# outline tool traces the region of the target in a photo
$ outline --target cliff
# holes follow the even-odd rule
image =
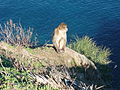
[[[80,82],[81,81],[85,82],[88,86],[92,84],[90,83],[97,85],[99,80],[101,82],[98,84],[103,84],[103,80],[102,80],[98,71],[97,68],[93,62],[83,55],[67,47],[65,52],[63,53],[57,53],[54,48],[50,45],[42,46],[43,47],[31,48],[27,48],[19,46],[12,46],[6,43],[2,42],[0,42],[0,54],[3,58],[3,56],[11,61],[14,67],[15,67],[19,70],[23,70],[27,71],[29,70],[31,75],[33,76],[36,81],[37,82],[46,84],[50,84],[52,87],[57,88],[63,88],[63,86],[59,85],[56,83],[50,80],[48,80],[44,77],[45,78],[41,77],[43,78],[37,77],[44,73],[46,73],[46,71],[47,70],[48,70],[48,66],[51,70],[47,71],[48,73],[52,72],[51,74],[48,74],[55,78],[55,80],[59,76],[62,80],[63,76],[60,76],[62,72],[62,75],[65,74],[67,78],[69,76],[69,79],[72,83],[71,79],[72,80],[71,76],[73,76],[79,79],[78,81]],[[67,74],[66,73],[66,72],[69,73],[71,72],[70,76]],[[74,88],[72,87],[70,88],[74,90]],[[64,88],[66,87],[64,84]],[[64,68],[60,68],[63,67],[64,65]],[[89,82],[90,80],[91,82],[91,83]],[[66,70],[67,67],[67,72]],[[56,77],[54,76],[57,75]],[[59,70],[58,68],[59,66]],[[73,70],[75,71],[72,71]],[[93,86],[92,87],[93,89]]]

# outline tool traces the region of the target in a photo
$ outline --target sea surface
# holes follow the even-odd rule
[[[112,66],[114,78],[113,79],[113,87],[117,90],[119,90],[120,86],[120,0],[0,0],[0,23],[4,23],[8,20],[11,19],[15,22],[21,22],[24,28],[25,27],[30,27],[34,28],[34,33],[37,33],[39,39],[42,44],[46,43],[47,42],[51,42],[51,34],[53,31],[55,27],[56,27],[62,22],[66,23],[68,26],[69,31],[68,32],[68,43],[76,34],[80,37],[87,35],[95,40],[98,45],[106,46],[107,47],[111,49],[112,53],[111,57],[110,58],[112,61],[111,68]],[[113,67],[116,65],[116,68]]]

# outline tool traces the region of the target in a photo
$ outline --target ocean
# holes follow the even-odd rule
[[[47,42],[51,42],[51,34],[55,28],[56,27],[62,22],[66,23],[68,26],[68,34],[67,32],[68,38],[68,43],[76,34],[80,37],[87,35],[95,40],[98,46],[99,45],[104,46],[111,49],[112,53],[111,57],[110,55],[110,60],[112,60],[111,66],[113,70],[112,75],[113,73],[113,87],[118,89],[119,88],[120,88],[120,42],[120,0],[0,0],[0,23],[4,23],[10,19],[17,23],[17,22],[21,22],[22,26],[25,27],[30,27],[34,28],[34,33],[37,34],[37,38],[38,37],[41,44],[43,44]],[[115,64],[118,67],[114,68]]]

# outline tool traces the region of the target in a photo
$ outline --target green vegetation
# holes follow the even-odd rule
[[[49,90],[53,89],[53,88],[48,85],[44,86],[41,86],[35,83],[34,84],[34,79],[30,76],[29,71],[30,70],[25,71],[23,70],[21,71],[13,67],[12,64],[9,59],[5,58],[5,56],[1,56],[0,71],[0,89],[4,89],[7,90],[11,89],[22,90],[40,90]],[[107,81],[112,78],[109,75],[108,77],[108,72],[110,72],[110,71],[106,65],[107,64],[110,62],[108,56],[109,58],[110,52],[110,50],[106,48],[104,48],[97,46],[93,40],[86,36],[82,38],[78,38],[74,39],[77,40],[67,46],[78,52],[83,54],[93,61],[97,64],[99,64],[96,66],[100,66],[98,68],[102,74],[103,79],[106,81]],[[21,55],[18,55],[17,57],[18,61],[21,59],[23,59],[19,61],[24,61],[22,62],[27,68],[30,65],[35,69],[31,71],[34,73],[35,73],[39,72],[39,68],[44,66],[41,62],[35,61],[31,59],[27,58],[22,58]],[[38,48],[34,49],[33,49],[27,47],[23,48],[28,51],[30,53],[34,55],[39,51]],[[9,48],[15,48],[15,46],[12,46],[6,43],[3,44]],[[7,53],[10,55],[10,54],[8,51]],[[58,89],[54,89],[55,90],[57,90]],[[22,52],[22,49],[21,50]],[[74,62],[73,63],[74,65]]]
[[[0,40],[2,40],[3,46],[4,48],[8,48],[8,51],[4,51],[4,55],[0,55],[0,89],[5,90],[11,90],[9,89],[18,90],[57,90],[59,89],[54,89],[48,85],[38,85],[38,83],[35,83],[35,79],[32,78],[30,74],[31,70],[33,74],[34,73],[39,73],[40,68],[45,66],[47,62],[45,61],[47,60],[39,60],[35,57],[34,57],[35,55],[39,57],[42,57],[38,55],[41,54],[43,57],[42,51],[43,47],[39,48],[34,48],[36,49],[28,48],[34,44],[36,44],[36,40],[34,41],[32,41],[32,35],[31,28],[25,29],[25,31],[21,25],[22,24],[16,24],[12,22],[12,19],[5,24],[4,25],[0,25]],[[107,48],[101,47],[96,45],[96,43],[90,38],[86,36],[82,38],[76,38],[75,41],[68,45],[68,47],[78,52],[79,53],[84,54],[84,55],[95,63],[102,74],[103,77],[106,81],[111,78],[109,77],[108,77],[107,73],[110,72],[107,66],[110,62],[109,57],[111,53],[109,49]],[[10,61],[11,59],[11,58],[16,60],[17,62],[17,64],[16,65],[20,63],[22,65],[28,69],[26,70],[19,70],[12,64],[14,63]],[[55,53],[51,52],[49,47],[44,47],[44,52],[48,52],[46,56],[47,56]],[[74,65],[75,65],[75,63],[74,61],[70,63]],[[3,47],[0,51],[2,54]],[[19,66],[17,67],[23,67],[21,66],[17,65]],[[77,68],[76,70],[78,70]]]
[[[95,62],[95,63],[101,74],[102,79],[106,82],[110,83],[112,78],[110,74],[111,71],[108,65],[111,61],[110,62],[109,57],[111,54],[111,50],[110,52],[109,48],[101,47],[102,46],[97,46],[95,42],[90,38],[87,36],[81,38],[77,37],[75,38],[75,42],[72,42],[72,43],[68,45],[68,47],[82,54],[83,54],[88,58],[94,62]]]
[[[111,54],[110,50],[108,48],[97,46],[95,42],[90,38],[87,36],[80,38],[77,37],[75,40],[75,42],[73,42],[67,46],[74,50],[82,54],[83,54],[88,57],[88,58],[96,63],[102,64],[106,64],[110,63],[109,58],[109,57]]]
[[[13,90],[11,89],[18,90],[57,90],[59,89],[54,89],[48,85],[42,86],[41,86],[36,83],[34,83],[34,79],[30,76],[29,71],[23,71],[25,70],[20,71],[20,70],[14,68],[9,60],[2,56],[0,58],[0,90]]]

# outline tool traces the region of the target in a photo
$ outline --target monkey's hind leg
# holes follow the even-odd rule
[[[54,44],[54,48],[57,53],[61,52],[60,51],[58,44]]]
[[[62,48],[62,52],[65,52],[66,46],[65,44]]]

